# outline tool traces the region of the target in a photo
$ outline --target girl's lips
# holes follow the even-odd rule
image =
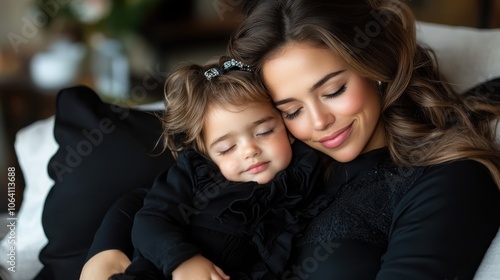
[[[352,122],[350,125],[342,129],[341,130],[330,135],[322,138],[319,141],[325,148],[332,149],[337,147],[341,145],[347,139],[350,134],[352,130]]]
[[[267,169],[268,165],[269,162],[259,162],[261,163],[254,164],[249,167],[246,171],[247,172],[251,174],[256,174],[261,172]]]

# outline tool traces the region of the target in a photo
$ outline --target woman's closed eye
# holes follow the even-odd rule
[[[292,113],[290,113],[282,112],[284,118],[289,119],[287,120],[292,120],[296,118],[299,114],[301,110],[302,109],[299,109],[297,110]]]
[[[344,84],[340,89],[332,93],[324,95],[324,97],[328,99],[337,97],[338,96],[345,92],[346,88],[346,87]]]
[[[322,96],[327,99],[331,99],[336,97],[340,95],[346,91],[347,87],[344,85],[336,91],[332,93],[324,95]],[[298,109],[291,113],[289,113],[282,111],[282,114],[285,119],[292,120],[299,116],[300,112],[301,112],[301,108]]]

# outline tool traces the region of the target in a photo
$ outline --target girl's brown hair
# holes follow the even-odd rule
[[[282,47],[291,42],[303,42],[330,48],[344,63],[361,76],[373,81],[382,81],[381,93],[383,102],[381,115],[385,125],[386,141],[392,157],[397,164],[403,166],[417,166],[430,165],[467,158],[483,163],[489,170],[500,188],[500,151],[495,145],[495,124],[500,117],[500,105],[483,97],[466,98],[455,93],[440,75],[433,52],[418,44],[416,40],[415,20],[410,10],[401,0],[279,0],[269,1],[263,0],[250,6],[247,17],[234,34],[229,45],[228,52],[231,56],[249,64],[256,72],[260,72],[263,63],[279,52]]]
[[[259,78],[252,72],[235,69],[227,71],[208,80],[204,73],[211,68],[221,68],[224,62],[228,61],[228,57],[221,57],[218,63],[211,64],[203,66],[195,64],[184,65],[180,67],[168,77],[165,86],[165,113],[162,119],[165,145],[176,158],[179,151],[191,148],[206,156],[203,138],[203,128],[207,112],[211,106],[223,107],[227,105],[240,106],[245,106],[251,103],[270,103],[271,99],[267,93]]]

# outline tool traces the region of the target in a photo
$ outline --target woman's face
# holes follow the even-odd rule
[[[352,160],[362,153],[385,146],[385,141],[383,124],[380,119],[381,101],[376,84],[356,74],[344,65],[338,57],[331,50],[307,44],[291,43],[282,48],[279,52],[265,62],[262,71],[264,81],[268,88],[277,108],[281,111],[287,127],[291,134],[311,147],[324,153],[341,162],[347,162]]]

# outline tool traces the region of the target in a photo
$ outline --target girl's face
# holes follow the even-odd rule
[[[380,119],[381,105],[381,98],[377,90],[376,84],[356,74],[342,64],[340,60],[331,50],[306,44],[292,43],[285,46],[274,56],[263,64],[262,75],[277,108],[281,111],[287,128],[294,137],[340,162],[347,162],[352,160],[362,153],[385,146],[385,141],[383,124]]]
[[[280,171],[285,169],[291,161],[292,153],[289,138],[281,117],[271,103],[260,103],[244,107],[226,106],[216,106],[209,108],[203,129],[204,144],[209,156],[217,165],[226,179],[237,182],[257,181],[260,185],[269,182]]]

